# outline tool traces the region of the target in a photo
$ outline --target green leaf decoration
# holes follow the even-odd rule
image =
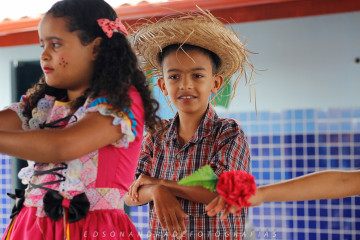
[[[224,83],[216,94],[212,94],[211,97],[211,104],[215,106],[221,106],[227,109],[229,109],[228,108],[230,104],[231,98],[232,84],[230,80],[226,79],[224,79]]]
[[[192,174],[178,181],[178,184],[188,186],[203,186],[203,187],[208,189],[213,192],[215,190],[218,179],[218,177],[217,176],[209,165],[206,165],[196,171]]]

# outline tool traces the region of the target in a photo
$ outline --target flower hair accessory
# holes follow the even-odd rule
[[[249,207],[250,203],[247,201],[251,196],[255,194],[257,188],[254,177],[244,171],[231,171],[221,174],[219,178],[217,176],[209,165],[204,166],[196,171],[191,175],[184,178],[177,183],[181,185],[194,186],[202,186],[212,191],[216,189],[219,194],[226,200],[226,202],[232,205],[236,205],[239,207]]]
[[[97,21],[99,25],[107,36],[109,38],[111,38],[114,32],[120,32],[126,36],[128,33],[125,27],[122,23],[119,18],[116,18],[115,21],[112,21],[108,19],[104,18],[100,19],[97,20]]]

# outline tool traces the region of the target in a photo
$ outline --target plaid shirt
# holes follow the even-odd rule
[[[223,119],[218,117],[212,105],[210,104],[194,136],[184,145],[180,146],[178,139],[178,126],[179,118],[177,113],[173,119],[164,121],[165,130],[160,139],[158,135],[144,137],[142,148],[136,174],[136,178],[143,174],[156,178],[177,181],[191,174],[204,165],[209,164],[218,176],[224,172],[232,170],[243,170],[249,172],[250,168],[250,154],[248,145],[243,131],[238,122],[232,119]],[[236,215],[230,214],[226,220],[220,220],[220,213],[215,217],[208,217],[205,210],[205,204],[190,201],[185,199],[179,198],[182,208],[190,217],[186,220],[187,232],[187,236],[183,239],[242,239],[247,209],[243,209],[241,213]],[[163,230],[154,211],[154,207],[152,202],[150,202],[150,223],[151,239],[172,239],[168,232]]]

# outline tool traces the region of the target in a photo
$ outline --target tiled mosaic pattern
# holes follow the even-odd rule
[[[285,180],[312,172],[329,169],[340,169],[351,170],[360,168],[360,109],[336,109],[322,110],[306,109],[304,110],[293,110],[278,112],[252,112],[219,114],[222,116],[237,119],[241,124],[247,136],[252,155],[252,173],[255,177],[258,185],[273,183]],[[258,207],[250,208],[249,215],[249,221],[253,226],[253,230],[248,233],[248,239],[326,239],[360,239],[360,197],[351,197],[343,199],[273,203],[265,203]],[[142,213],[147,210],[147,206],[130,208],[132,219],[140,232],[147,232],[145,221],[147,222],[147,215]]]
[[[1,154],[0,155],[1,166],[0,170],[1,174],[0,175],[0,232],[0,236],[2,236],[7,227],[10,220],[9,218],[11,210],[13,205],[12,201],[7,195],[8,192],[12,192],[12,187],[11,162],[11,158],[5,155]]]
[[[130,214],[129,214],[132,221],[135,225],[138,231],[138,232],[142,239],[148,239],[148,235],[150,234],[148,230],[148,220],[149,222],[148,213],[148,205],[142,205],[144,206],[135,207],[131,207],[130,210]]]
[[[252,156],[252,173],[255,177],[258,185],[274,183],[317,171],[329,169],[337,169],[352,170],[360,168],[360,109],[331,109],[327,111],[307,109],[308,110],[294,110],[277,113],[264,112],[254,113],[231,113],[226,115],[240,121],[248,138]],[[254,235],[259,239],[360,239],[360,197],[350,197],[345,199],[273,203],[265,203],[258,207],[250,208],[249,219],[254,227]]]

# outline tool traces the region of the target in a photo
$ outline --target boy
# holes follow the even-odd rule
[[[134,35],[135,47],[139,52],[160,74],[158,84],[163,94],[169,97],[172,104],[179,110],[173,119],[164,120],[164,129],[152,136],[148,135],[144,138],[136,175],[138,179],[133,183],[125,200],[128,205],[132,206],[150,203],[150,221],[151,239],[170,239],[174,236],[186,239],[242,239],[245,221],[246,208],[240,214],[230,215],[222,222],[218,216],[210,217],[206,215],[205,206],[218,195],[202,187],[191,187],[177,185],[177,181],[191,174],[202,166],[209,164],[217,175],[229,170],[241,170],[249,172],[250,160],[250,154],[244,133],[236,120],[219,118],[209,100],[211,94],[216,94],[221,87],[225,78],[230,79],[231,75],[240,69],[242,73],[247,62],[246,49],[234,33],[230,31],[219,21],[206,11],[199,15],[188,15],[176,18],[170,18],[142,27]]]

